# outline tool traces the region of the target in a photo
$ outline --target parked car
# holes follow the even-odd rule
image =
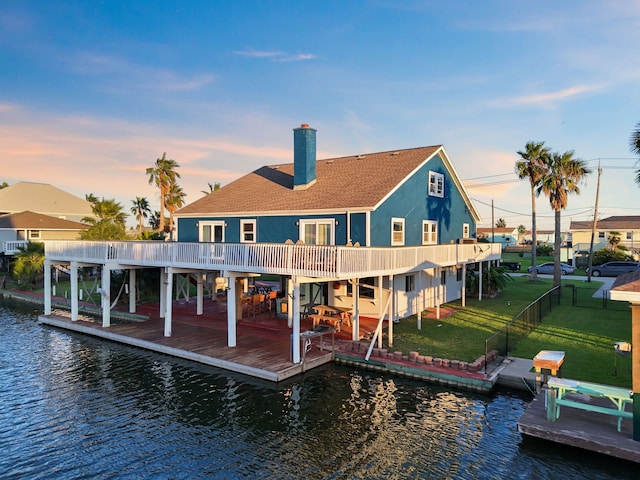
[[[637,270],[640,266],[640,262],[628,261],[611,261],[600,265],[593,266],[591,269],[591,275],[594,277],[605,276],[612,277]],[[589,273],[589,269],[587,269],[587,274]]]
[[[500,261],[499,266],[512,271],[519,271],[521,268],[521,263],[519,262],[504,261]]]
[[[554,274],[554,262],[547,262],[536,266],[536,273],[541,274]],[[572,266],[561,262],[560,266],[562,275],[572,274],[576,271]],[[526,270],[530,273],[533,271],[531,266]]]

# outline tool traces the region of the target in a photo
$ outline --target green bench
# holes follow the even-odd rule
[[[547,384],[546,404],[547,408],[547,420],[553,422],[560,416],[560,407],[563,406],[581,409],[593,412],[617,416],[618,420],[617,429],[620,433],[622,418],[633,418],[633,413],[626,410],[626,404],[633,404],[633,393],[630,389],[554,377],[549,377]],[[612,407],[591,404],[567,398],[567,394],[578,394],[601,398],[607,398],[613,403]]]

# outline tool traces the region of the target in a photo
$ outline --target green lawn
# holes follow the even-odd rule
[[[511,357],[532,358],[541,350],[564,350],[566,357],[563,367],[563,376],[576,379],[626,387],[631,387],[630,357],[616,356],[613,346],[616,341],[631,341],[631,310],[622,308],[602,309],[602,299],[591,299],[584,295],[589,300],[581,301],[581,307],[557,306],[529,336],[525,338],[510,353]],[[541,279],[533,285],[526,276],[516,277],[495,299],[468,299],[464,309],[459,301],[446,305],[459,310],[454,315],[438,320],[423,320],[421,330],[417,330],[417,319],[414,315],[394,325],[394,346],[389,350],[405,352],[417,351],[421,354],[444,358],[472,361],[484,354],[485,340],[500,329],[530,303],[552,287],[552,279]],[[583,281],[563,280],[563,284],[573,283],[594,293],[601,284],[595,281],[588,283]],[[617,375],[613,375],[615,362]]]

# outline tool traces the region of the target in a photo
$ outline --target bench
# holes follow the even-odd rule
[[[340,332],[342,322],[342,318],[339,316],[320,315],[316,314],[312,314],[308,316],[313,321],[313,328],[316,328],[319,323],[326,323],[335,327],[337,332]]]
[[[633,404],[633,393],[630,389],[554,377],[549,377],[547,384],[548,388],[546,396],[547,414],[547,420],[553,422],[560,416],[560,407],[563,406],[580,409],[592,412],[617,416],[617,429],[620,433],[622,418],[633,418],[633,413],[626,410],[626,404]],[[582,395],[598,398],[608,398],[613,404],[612,408],[579,401],[579,398],[566,398],[569,394]]]

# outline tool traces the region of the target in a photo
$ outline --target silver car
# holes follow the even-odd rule
[[[536,273],[541,274],[553,274],[555,266],[553,262],[547,262],[536,266]],[[575,271],[574,267],[564,263],[561,263],[560,266],[562,275],[573,274]],[[527,270],[530,274],[532,272],[532,268],[530,265]]]
[[[628,261],[611,261],[600,265],[592,266],[591,271],[591,275],[594,277],[604,276],[613,277],[617,276],[621,274],[628,273],[637,270],[640,266],[640,262]],[[587,273],[589,273],[589,269],[587,267]]]

